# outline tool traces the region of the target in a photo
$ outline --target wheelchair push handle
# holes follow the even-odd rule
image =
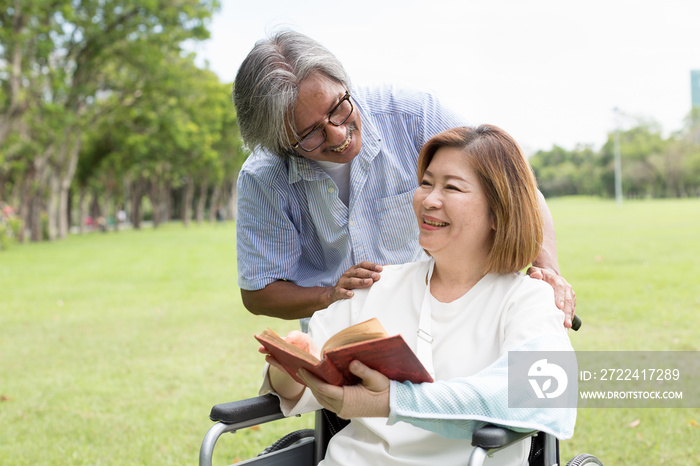
[[[573,319],[572,320],[572,327],[571,327],[574,331],[578,331],[580,328],[582,324],[582,320],[578,315],[574,315]]]

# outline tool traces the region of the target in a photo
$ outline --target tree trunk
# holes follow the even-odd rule
[[[49,183],[47,207],[46,216],[47,214],[48,240],[53,241],[58,237],[58,227],[59,203],[60,191],[59,187],[60,185],[59,174],[53,169],[49,175]]]
[[[102,227],[103,231],[107,231],[109,228],[109,219],[112,218],[112,219],[116,218],[116,211],[112,211],[113,203],[112,204],[113,194],[112,190],[106,190],[104,194],[104,198],[101,204],[101,211],[103,219],[103,223]]]
[[[78,227],[80,234],[86,234],[86,222],[88,215],[88,211],[89,203],[90,199],[88,191],[85,187],[81,187],[79,197]]]
[[[89,209],[89,212],[92,220],[91,225],[92,230],[96,229],[100,231],[104,231],[106,223],[104,216],[105,209],[100,199],[100,195],[98,189],[93,189],[91,198],[92,197]]]
[[[4,197],[5,195],[6,187],[9,186],[9,176],[10,175],[6,176],[2,173],[2,169],[0,169],[0,203],[1,205],[4,201],[5,202],[11,205],[12,204],[11,197],[6,201],[5,201]]]
[[[29,239],[33,241],[41,241],[42,236],[41,219],[41,211],[35,214],[33,208],[43,208],[43,203],[33,201],[38,196],[43,196],[43,191],[42,187],[46,185],[49,173],[49,168],[47,162],[53,151],[53,146],[51,145],[38,156],[34,158],[28,166],[21,182],[21,186],[18,192],[18,215],[24,226],[21,230],[18,239],[19,242],[24,242],[27,238],[27,232],[29,232]],[[22,131],[21,137],[28,138],[29,136]]]
[[[50,155],[54,152],[52,146],[49,146],[42,155],[33,161],[35,180],[31,180],[36,184],[30,190],[31,202],[30,207],[31,213],[31,217],[28,224],[31,232],[30,235],[31,241],[36,242],[41,241],[45,238],[43,226],[42,215],[47,207],[45,201],[47,194],[46,186],[50,179],[53,172],[52,168],[48,162]]]
[[[131,222],[134,229],[140,229],[142,221],[142,199],[146,190],[145,181],[140,177],[132,184],[131,195]]]
[[[168,179],[162,186],[161,196],[163,199],[163,222],[169,222],[172,218],[172,210],[171,187],[171,183]]]
[[[222,215],[224,209],[222,208],[220,200],[221,196],[221,184],[214,186],[210,202],[209,219],[208,219],[210,223],[214,223],[216,220],[217,212],[221,211]]]
[[[80,130],[74,130],[74,141],[69,148],[65,168],[61,173],[59,198],[58,227],[58,232],[59,238],[65,238],[69,231],[70,226],[69,207],[69,192],[77,167],[82,138]]]
[[[182,215],[182,219],[183,223],[186,227],[190,225],[191,219],[191,208],[194,196],[194,185],[192,180],[188,180],[184,187],[183,196]]]
[[[30,223],[30,214],[31,182],[26,174],[24,178],[19,184],[21,185],[18,198],[19,198],[18,210],[17,214],[22,224],[22,227],[19,232],[17,240],[21,243],[25,242],[27,238],[27,233]]]
[[[155,176],[150,183],[150,198],[153,210],[152,214],[153,226],[154,228],[158,228],[162,220],[162,204],[163,202],[161,194],[160,184]]]
[[[28,225],[30,230],[30,240],[33,242],[39,242],[43,240],[43,235],[42,214],[44,207],[42,200],[42,196],[40,193],[36,193],[30,200],[30,216]]]
[[[198,201],[196,207],[196,213],[195,213],[197,224],[201,225],[204,220],[204,216],[205,212],[206,204],[208,189],[208,184],[203,182],[204,183],[200,184],[199,195]],[[214,210],[216,206],[212,206],[211,209]]]
[[[54,151],[54,158],[49,175],[49,188],[47,208],[48,236],[50,241],[67,237],[69,224],[68,219],[68,192],[76,170],[80,145],[80,131],[74,128],[67,128],[65,140],[61,144],[58,151]]]
[[[71,189],[69,188],[67,193],[67,197],[66,202],[67,203],[66,210],[66,216],[68,233],[72,233],[73,226],[72,222],[73,218],[74,205],[73,201],[75,197],[75,189]]]

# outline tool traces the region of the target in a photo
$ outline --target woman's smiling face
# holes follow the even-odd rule
[[[435,153],[426,170],[413,198],[413,205],[419,226],[419,244],[437,260],[451,258],[463,260],[481,260],[488,255],[492,242],[493,223],[486,197],[476,172],[472,169],[464,150],[451,147],[441,147]]]

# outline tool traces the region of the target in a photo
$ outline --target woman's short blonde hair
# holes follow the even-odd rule
[[[533,262],[540,253],[543,237],[543,222],[540,209],[539,194],[536,181],[530,166],[516,141],[508,134],[497,126],[483,125],[476,128],[462,127],[451,129],[438,134],[428,141],[420,151],[417,170],[419,184],[436,151],[442,147],[462,149],[468,162],[477,175],[486,197],[495,228],[491,250],[488,256],[486,273],[512,273],[523,269]]]

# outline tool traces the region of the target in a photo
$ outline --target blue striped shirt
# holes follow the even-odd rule
[[[351,94],[361,117],[362,144],[360,153],[351,162],[349,207],[339,199],[337,185],[314,161],[300,157],[285,159],[262,150],[255,151],[245,162],[238,177],[237,254],[239,287],[246,290],[258,290],[277,280],[287,280],[301,286],[333,286],[344,272],[352,266],[365,260],[381,264],[398,264],[417,260],[425,256],[418,243],[418,228],[412,206],[412,196],[417,185],[416,166],[419,150],[429,138],[441,131],[463,124],[430,94],[383,87],[354,90]]]

